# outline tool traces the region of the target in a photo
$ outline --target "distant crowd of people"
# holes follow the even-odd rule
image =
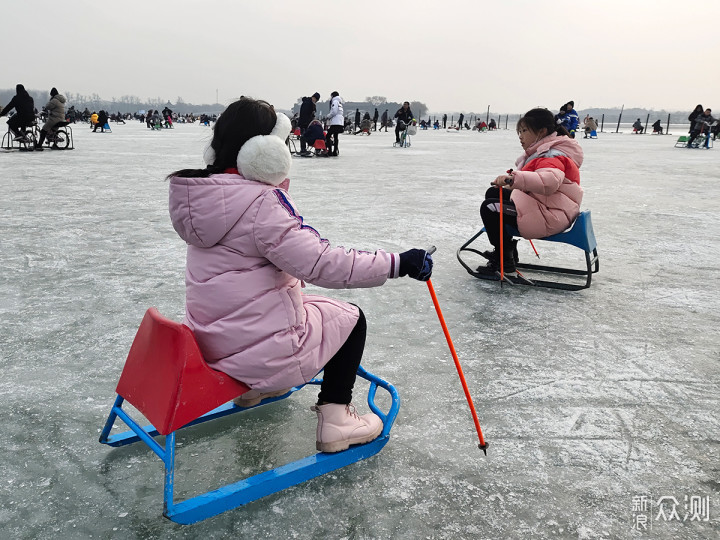
[[[401,132],[405,130],[407,126],[417,122],[410,108],[410,104],[406,101],[390,120],[388,108],[380,115],[376,106],[372,117],[368,111],[363,116],[357,107],[354,116],[345,116],[343,100],[337,91],[333,91],[331,95],[330,108],[327,115],[318,114],[317,104],[321,97],[319,92],[302,98],[299,113],[294,114],[291,120],[292,129],[299,134],[301,156],[308,156],[312,154],[307,148],[315,146],[317,141],[322,139],[325,143],[325,149],[317,154],[328,157],[337,157],[339,153],[339,134],[344,133],[359,135],[364,133],[369,135],[373,131],[378,131],[378,119],[381,123],[379,131],[395,125],[396,144],[400,142]]]
[[[72,105],[66,109],[67,99],[54,87],[50,90],[50,99],[40,111],[36,108],[33,97],[28,93],[23,84],[16,84],[16,94],[5,107],[0,106],[0,116],[10,115],[7,124],[13,140],[25,143],[32,143],[27,134],[37,123],[38,119],[44,123],[34,144],[35,149],[42,151],[44,143],[53,130],[68,124],[80,122],[87,122],[95,133],[99,128],[102,133],[107,129],[109,121],[121,123],[134,118],[147,123],[148,127],[158,127],[171,128],[175,122],[192,123],[199,120],[201,124],[208,125],[217,120],[217,115],[204,114],[197,116],[192,113],[179,115],[167,107],[161,111],[156,110],[140,111],[133,114],[119,112],[112,114],[105,110],[93,111],[86,107],[81,113]]]
[[[104,131],[109,121],[120,123],[133,119],[144,122],[149,129],[172,128],[175,123],[199,123],[207,126],[217,121],[218,115],[177,114],[167,106],[162,110],[154,109],[132,113],[110,113],[104,110],[96,112],[85,108],[81,113],[73,105],[66,109],[66,98],[53,87],[50,92],[50,99],[39,112],[33,99],[21,83],[16,88],[16,94],[4,108],[0,107],[0,116],[8,115],[14,108],[15,112],[8,121],[8,126],[14,140],[23,141],[26,136],[26,130],[36,124],[38,117],[43,123],[39,137],[34,146],[40,150],[50,131],[60,123],[88,122],[94,131]],[[338,92],[331,92],[330,111],[326,114],[319,113],[316,105],[321,95],[317,91],[311,96],[302,98],[300,111],[291,118],[292,126],[300,132],[301,155],[309,155],[308,145],[313,146],[316,140],[325,139],[326,150],[323,155],[338,156],[339,134],[366,134],[394,127],[396,143],[400,142],[401,135],[408,125],[418,125],[417,121],[406,100],[391,118],[388,108],[381,115],[376,106],[372,115],[366,110],[363,115],[358,107],[353,115],[345,115],[343,107],[344,103]],[[698,105],[688,117],[690,122],[688,148],[700,134],[707,133],[716,138],[720,129],[720,125],[711,114],[711,109]],[[572,100],[562,105],[554,118],[557,125],[564,127],[571,138],[575,137],[580,122]],[[486,122],[477,118],[472,127],[465,121],[465,116],[462,112],[449,129],[485,131],[497,129],[495,118]],[[444,113],[440,120],[422,120],[418,123],[421,129],[448,129],[448,115]],[[598,121],[588,115],[583,121],[584,138],[597,136]],[[642,134],[646,129],[639,117],[632,125],[634,133]],[[659,119],[652,124],[652,133],[663,134],[663,128]]]

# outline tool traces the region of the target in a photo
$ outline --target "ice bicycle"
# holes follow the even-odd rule
[[[570,245],[580,249],[584,252],[585,269],[579,269],[527,263],[516,263],[516,268],[547,274],[574,276],[585,279],[584,283],[544,280],[525,275],[519,272],[517,276],[507,274],[502,277],[506,283],[575,291],[585,289],[590,287],[593,275],[599,271],[599,260],[596,241],[592,224],[590,211],[582,211],[568,229],[560,233],[536,240],[560,243]],[[486,255],[477,249],[470,247],[485,231],[484,227],[458,249],[456,255],[459,262],[471,275],[480,279],[501,281],[500,273],[493,275],[482,274],[476,271],[478,265],[472,266],[462,256],[470,253],[477,254],[485,260]],[[514,237],[522,237],[518,230],[505,224],[505,230]],[[512,249],[509,245],[505,247]]]
[[[5,150],[11,150],[16,148],[14,143],[17,143],[17,149],[24,151],[33,151],[35,148],[35,144],[39,139],[39,129],[36,122],[30,126],[21,130],[22,139],[15,140],[10,129],[3,137],[1,146]],[[52,127],[50,132],[47,136],[44,143],[48,148],[56,150],[74,149],[74,145],[72,133],[72,128],[69,126],[70,122],[64,121],[58,123]]]
[[[368,443],[353,446],[336,453],[318,453],[178,502],[174,501],[174,481],[176,448],[175,435],[178,430],[281,400],[300,390],[301,386],[290,389],[285,395],[269,398],[248,407],[239,407],[231,401],[249,390],[246,385],[210,367],[202,357],[193,333],[187,326],[165,318],[154,308],[149,308],[146,313],[135,336],[116,389],[117,396],[98,441],[114,448],[143,441],[164,463],[163,515],[174,522],[188,524],[200,521],[377,454],[388,442],[391,428],[399,410],[400,402],[397,391],[391,384],[360,367],[357,374],[369,382],[368,405],[383,421],[383,429],[379,437]],[[374,402],[378,386],[390,393],[389,411],[384,414]],[[143,427],[122,408],[127,401],[152,424]],[[118,417],[130,427],[130,431],[110,435]],[[320,385],[323,379],[314,378],[307,384]],[[155,439],[164,435],[164,445]]]
[[[417,124],[415,120],[412,121],[404,126],[404,131],[400,135],[400,142],[394,142],[392,147],[406,148],[411,146],[411,136],[416,135],[417,131]],[[399,121],[399,126],[402,130],[404,122]]]

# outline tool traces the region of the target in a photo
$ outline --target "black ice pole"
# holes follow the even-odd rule
[[[489,124],[489,115],[490,105],[488,105],[487,110],[486,120],[486,124]]]
[[[647,128],[649,120],[650,115],[648,112],[645,124],[644,133],[647,134]]]
[[[604,114],[603,112],[601,119],[601,127],[600,131],[601,133],[605,131],[603,131],[604,121]]]
[[[666,134],[669,135],[670,135],[669,131],[670,119],[671,114],[668,114],[667,124],[666,129]]]
[[[622,113],[624,109],[624,105],[623,103],[621,110],[618,121],[616,131],[615,133],[618,133],[620,124],[621,123]]]

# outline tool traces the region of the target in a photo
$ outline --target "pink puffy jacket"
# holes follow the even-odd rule
[[[302,280],[326,288],[376,287],[397,274],[398,256],[379,250],[374,253],[334,248],[311,227],[305,225],[285,189],[246,179],[238,174],[218,174],[203,178],[171,178],[170,183],[170,214],[175,231],[188,243],[186,277],[186,316],[183,322],[193,330],[206,361],[212,366],[260,391],[276,390],[306,383],[318,373],[347,339],[359,316],[357,306],[315,295],[302,295]]]
[[[561,232],[569,227],[579,213],[583,192],[579,184],[580,180],[579,169],[583,161],[583,152],[581,146],[573,139],[553,133],[534,144],[515,162],[518,169],[514,173],[511,198],[517,209],[518,230],[524,238],[541,238]]]

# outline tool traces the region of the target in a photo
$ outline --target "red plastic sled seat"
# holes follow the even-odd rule
[[[208,366],[201,354],[192,331],[186,326],[163,317],[155,308],[149,308],[146,313],[136,335],[115,392],[135,407],[150,421],[160,434],[166,435],[180,428],[206,413],[248,391],[249,387],[233,378]]]

